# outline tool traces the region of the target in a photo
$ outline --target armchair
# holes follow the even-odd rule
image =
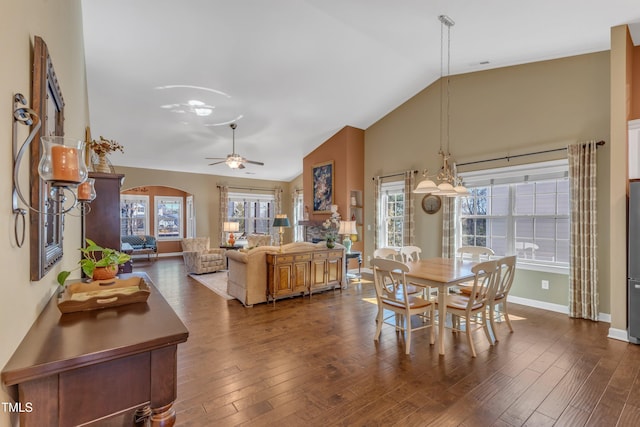
[[[187,272],[190,273],[200,274],[213,272],[226,269],[225,249],[210,249],[210,237],[183,238],[181,244],[183,252],[183,257]]]

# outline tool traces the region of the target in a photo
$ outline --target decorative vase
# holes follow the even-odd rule
[[[110,173],[111,169],[107,159],[106,154],[103,153],[98,155],[99,162],[95,165],[95,171],[97,172],[106,173]]]
[[[351,252],[352,241],[350,236],[346,236],[342,243],[345,247],[346,253],[350,254]]]
[[[327,238],[326,243],[327,248],[331,249],[335,247],[335,240],[332,238]]]
[[[92,278],[94,281],[99,280],[104,280],[111,279],[115,278],[118,271],[118,265],[113,265],[105,267],[95,267]]]

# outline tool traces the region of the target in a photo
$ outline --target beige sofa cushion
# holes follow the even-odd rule
[[[279,252],[280,246],[260,246],[252,249],[244,249],[237,251],[228,251],[226,254],[229,264],[228,269],[228,278],[227,293],[240,301],[246,306],[250,306],[267,301],[267,273],[266,254],[270,252]],[[316,244],[308,242],[294,242],[282,246],[283,251],[290,252],[318,249],[326,249],[326,242],[320,242]],[[336,248],[344,248],[341,244],[336,244]],[[346,277],[346,271],[343,271],[343,277]],[[343,262],[343,270],[346,266]]]
[[[260,246],[268,246],[272,245],[272,239],[271,235],[252,234],[247,236],[247,247],[252,248]]]

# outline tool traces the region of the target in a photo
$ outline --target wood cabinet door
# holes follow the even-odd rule
[[[309,264],[309,260],[302,260],[304,261],[294,262],[293,265],[293,272],[292,287],[291,291],[295,293],[299,292],[303,293],[307,290],[307,286],[310,277]]]
[[[311,263],[311,275],[310,288],[312,289],[326,286],[327,281],[326,272],[326,259],[313,259]]]
[[[293,293],[293,263],[288,263],[286,264],[276,264],[274,267],[274,280],[273,287],[274,285],[273,294],[274,296],[290,294]]]
[[[327,283],[331,285],[341,284],[342,278],[342,258],[332,258],[327,260]]]

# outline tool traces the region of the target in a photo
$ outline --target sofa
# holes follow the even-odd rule
[[[151,254],[155,254],[157,259],[158,254],[157,243],[155,237],[150,235],[128,235],[126,236],[121,236],[121,242],[129,244],[132,248],[132,255],[146,254],[149,260]]]
[[[235,246],[240,246],[244,248],[252,248],[260,246],[268,246],[272,245],[272,236],[265,234],[250,234],[248,235],[244,235],[235,241]]]
[[[227,251],[226,255],[228,263],[228,272],[227,293],[237,299],[247,307],[260,303],[267,302],[267,269],[266,254],[270,252],[280,252],[280,246],[259,246],[252,249],[242,249],[238,251]],[[289,243],[282,246],[283,252],[293,252],[317,249],[326,249],[326,242],[322,241],[318,243],[300,242]],[[342,278],[346,278],[346,263],[344,261]],[[336,248],[345,249],[342,245],[336,244]]]
[[[201,274],[214,272],[226,269],[226,265],[225,250],[217,248],[213,249],[210,248],[210,237],[196,237],[194,238],[185,238],[181,240],[183,258],[187,273]]]

